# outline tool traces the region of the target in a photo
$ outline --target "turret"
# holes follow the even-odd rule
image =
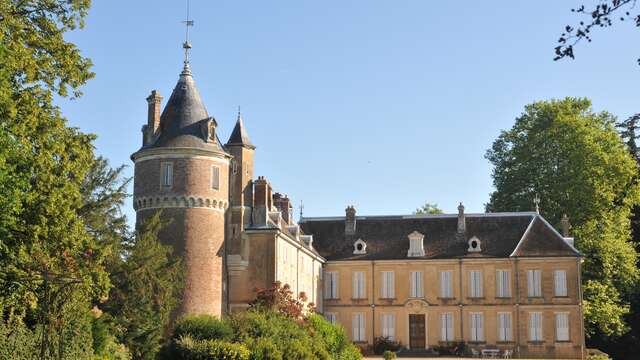
[[[173,91],[162,113],[158,118],[161,97],[155,91],[148,99],[149,114],[147,128],[148,134],[153,134],[131,158],[135,162],[134,179],[134,205],[137,223],[141,223],[161,209],[163,218],[169,222],[159,234],[160,241],[174,247],[176,256],[182,256],[185,267],[185,284],[179,315],[190,314],[208,314],[220,316],[224,309],[223,282],[224,277],[223,262],[225,251],[225,214],[229,204],[229,166],[232,156],[226,152],[215,136],[217,124],[214,118],[209,116],[196,87],[189,65],[185,61],[185,66]]]

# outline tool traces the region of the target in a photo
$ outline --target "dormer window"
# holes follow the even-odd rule
[[[366,244],[362,239],[358,239],[358,240],[354,242],[354,249],[353,254],[366,254]]]
[[[475,236],[473,236],[468,242],[469,247],[468,247],[467,251],[470,252],[481,252],[481,243],[480,239]]]
[[[425,255],[424,247],[423,243],[424,235],[416,231],[415,231],[408,235],[409,241],[409,248],[407,256],[410,257],[421,257]]]

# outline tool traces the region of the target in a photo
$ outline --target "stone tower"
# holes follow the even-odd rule
[[[233,157],[231,164],[230,189],[230,207],[227,250],[229,254],[241,254],[241,249],[240,236],[245,227],[252,222],[253,192],[253,184],[254,154],[255,146],[251,144],[243,122],[242,113],[238,111],[237,121],[228,142],[225,146],[227,150]]]
[[[225,151],[216,134],[217,123],[214,118],[209,116],[200,97],[187,61],[173,91],[162,113],[160,109],[162,97],[154,90],[147,99],[149,104],[148,124],[143,127],[143,146],[130,157],[135,164],[134,185],[134,204],[138,224],[158,211],[162,210],[162,217],[170,221],[160,234],[161,241],[174,246],[177,255],[182,256],[185,264],[185,287],[179,314],[208,314],[220,316],[223,311],[223,290],[225,245],[225,222],[229,196],[229,167],[232,156]]]

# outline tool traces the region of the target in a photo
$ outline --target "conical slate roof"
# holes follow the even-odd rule
[[[180,147],[199,148],[211,150],[222,150],[222,146],[217,139],[209,139],[207,124],[212,120],[215,125],[215,120],[209,116],[196,87],[188,63],[186,63],[177,83],[161,115],[160,122],[160,137],[148,147]]]
[[[245,127],[244,127],[242,115],[239,110],[238,114],[237,121],[230,137],[226,145],[229,146],[237,145],[244,146],[254,149],[255,147],[250,141]]]

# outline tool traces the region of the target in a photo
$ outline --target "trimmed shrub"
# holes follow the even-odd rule
[[[402,345],[400,342],[392,340],[387,337],[378,337],[374,339],[373,350],[376,355],[383,355],[387,351],[395,352],[401,349]]]
[[[188,336],[184,336],[176,341],[176,348],[181,360],[188,360],[246,360],[250,360],[250,352],[244,345],[236,343],[232,343],[222,340],[202,340],[194,339]]]
[[[383,358],[386,360],[392,360],[397,358],[396,353],[388,350],[385,350],[383,354]]]
[[[215,340],[213,339],[227,340],[231,339],[233,334],[233,330],[229,324],[225,321],[209,315],[198,315],[194,316],[187,316],[177,321],[174,329],[173,338],[178,339],[184,336],[189,336],[196,340]]]
[[[250,360],[283,360],[283,353],[278,348],[275,342],[269,338],[265,338],[261,337],[247,342],[247,348],[251,351]]]

